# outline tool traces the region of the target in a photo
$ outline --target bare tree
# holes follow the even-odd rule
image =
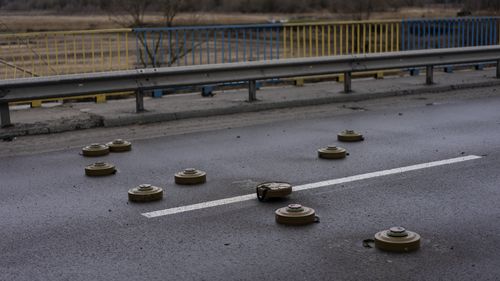
[[[109,0],[101,2],[101,8],[108,13],[111,19],[122,26],[127,27],[139,27],[144,26],[144,18],[145,14],[152,5],[154,1],[152,0]]]
[[[183,0],[110,0],[103,2],[101,8],[106,12],[113,21],[124,27],[132,27],[136,28],[146,26],[145,17],[146,13],[152,11],[160,12],[162,16],[162,25],[166,27],[172,27],[175,19],[183,4]],[[162,62],[156,59],[162,45],[168,40],[167,44],[172,45],[174,39],[168,35],[166,40],[159,31],[155,33],[149,33],[149,38],[143,33],[137,33],[137,39],[139,42],[139,48],[138,52],[140,67],[149,67],[147,66],[157,67],[162,66]],[[179,59],[185,56],[190,51],[183,48],[174,54],[170,52],[168,61],[170,65],[174,63]],[[179,44],[182,46],[185,44]]]

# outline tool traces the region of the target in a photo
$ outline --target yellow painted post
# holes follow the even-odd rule
[[[388,52],[389,48],[388,37],[389,30],[388,32],[389,28],[388,30],[388,24],[386,24],[385,27],[385,52]]]
[[[57,75],[59,74],[59,68],[58,70],[59,64],[59,53],[58,46],[57,35],[54,35],[55,54],[55,58],[56,68],[55,70]]]
[[[325,56],[325,44],[324,29],[325,29],[323,24],[321,27],[321,40],[322,52],[322,56]]]
[[[327,38],[328,42],[327,44],[328,56],[331,56],[331,27],[329,24],[327,27]]]
[[[290,27],[290,57],[294,57],[294,49],[293,42],[294,44],[293,35],[293,29],[294,28]]]
[[[34,53],[32,52],[30,52],[31,66],[31,77],[34,77],[35,75],[35,62]],[[27,45],[28,49],[33,50],[31,46],[30,47],[30,42],[28,39]]]
[[[387,24],[385,27],[385,30],[383,31],[385,35],[385,50],[387,53]],[[382,51],[384,51],[383,47],[384,47],[383,41],[381,36],[380,39],[380,51],[384,52]],[[380,26],[380,30],[382,30],[384,27],[385,26],[381,24]]]
[[[287,28],[286,25],[283,29],[283,50],[284,48],[283,54],[284,58],[287,58],[287,34],[286,30],[287,32]]]
[[[101,71],[105,71],[105,64],[104,47],[104,43],[103,36],[101,36],[100,39],[100,44],[101,60]]]
[[[374,24],[375,29],[374,32],[374,50],[375,54],[377,52],[378,36],[377,37],[378,33],[378,25],[376,24]]]
[[[363,54],[367,53],[366,52],[366,24],[363,24],[363,35],[362,40],[363,48],[362,46]]]
[[[346,24],[345,27],[345,53],[348,54],[349,54],[349,25]]]
[[[82,40],[81,38],[82,44],[82,61],[81,65],[83,69],[83,73],[87,72],[86,71],[86,52],[85,39],[83,33],[82,36]]]
[[[307,47],[306,40],[307,42],[306,35],[306,26],[303,26],[302,33],[303,31],[303,57],[306,57],[307,55]]]
[[[296,31],[297,37],[296,35],[297,51],[297,56],[301,56],[301,52],[300,35],[300,30],[299,26],[297,26]]]
[[[337,25],[333,25],[334,33],[334,55],[337,55]]]
[[[368,29],[369,27],[368,34],[368,53],[371,53],[372,51],[372,37],[371,33],[372,29],[372,24],[368,24]]]
[[[313,39],[312,36],[313,38],[312,33],[312,26],[309,26],[309,56],[312,57],[312,41]]]
[[[73,34],[73,49],[74,65],[75,69],[78,64],[77,61],[77,51],[76,36],[77,35]]]
[[[91,50],[92,68],[92,72],[96,72],[95,65],[95,34],[91,34]]]
[[[22,77],[25,78],[26,76],[26,70],[24,70],[25,66],[25,62],[24,53],[21,48],[21,45],[19,39],[17,39],[18,49],[19,51],[20,49],[21,62],[23,69],[23,73]]]
[[[350,25],[351,31],[351,52],[349,53],[353,53],[352,54],[356,52],[355,49],[355,29],[353,24]]]
[[[65,65],[64,69],[63,69],[66,74],[68,73],[68,63],[69,65],[68,58],[68,50],[66,34],[63,34],[64,49],[65,57]]]
[[[131,67],[130,68],[129,51],[129,45],[128,36],[128,32],[125,32],[125,45],[126,61],[126,65],[127,69],[130,69]]]
[[[10,45],[9,50],[11,52],[9,52],[12,57],[13,61],[13,64],[16,65],[17,65],[16,57],[16,53],[12,54],[12,45]],[[13,78],[16,79],[17,79],[17,67],[14,67],[14,73]],[[15,44],[15,43],[16,42],[12,43]],[[15,49],[17,49],[16,47]]]
[[[399,51],[400,50],[399,43],[399,24],[400,23],[396,24],[396,51]]]
[[[39,50],[40,38],[37,37],[35,40],[35,49],[37,58],[37,62],[35,64],[35,70],[36,68],[36,64],[40,64],[41,60],[41,56]]]
[[[339,34],[340,32],[339,41],[340,39],[339,44],[340,55],[343,55],[343,25],[341,25],[343,24],[339,25]]]
[[[109,52],[109,70],[113,70],[113,57],[112,44],[112,40],[110,36],[108,40]]]
[[[318,27],[316,24],[315,29],[315,56],[318,57],[319,55],[319,38],[318,31]]]
[[[50,60],[49,45],[48,34],[46,34],[45,39],[46,51],[45,49],[46,55],[46,66],[47,72],[45,73],[49,73],[50,71],[51,62]]]
[[[361,36],[360,31],[360,26],[361,25],[357,24],[357,54],[361,53],[360,52],[360,34]]]
[[[95,102],[98,103],[105,103],[106,101],[106,95],[104,94],[98,94],[100,95],[96,95],[95,98]]]
[[[120,33],[117,33],[117,45],[118,61],[118,70],[121,70],[122,69],[121,56],[121,42]]]
[[[391,43],[390,44],[391,46],[390,49],[392,53],[394,50],[394,23],[391,23],[391,34],[390,39]]]

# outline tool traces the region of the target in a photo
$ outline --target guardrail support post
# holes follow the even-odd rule
[[[0,103],[0,109],[1,127],[3,128],[12,126],[10,118],[9,104],[7,103]]]
[[[345,72],[344,75],[344,91],[345,93],[349,93],[352,92],[351,82],[352,74],[351,72]]]
[[[145,111],[144,106],[144,94],[143,90],[139,90],[141,89],[137,90],[136,91],[136,112],[138,113],[143,112]]]
[[[249,96],[248,101],[250,102],[257,101],[256,94],[257,88],[256,81],[254,80],[250,80],[249,83]]]
[[[496,78],[500,79],[500,60],[497,60],[496,74]]]
[[[432,66],[426,66],[426,84],[428,85],[432,85],[434,83],[433,78],[433,71],[434,67]]]

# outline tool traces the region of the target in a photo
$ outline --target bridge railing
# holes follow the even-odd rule
[[[405,68],[410,67],[426,67],[426,84],[433,84],[433,67],[443,65],[496,61],[497,67],[496,77],[500,79],[500,46],[480,46],[475,47],[421,50],[368,54],[319,57],[282,59],[273,61],[214,64],[195,66],[165,67],[159,68],[121,71],[87,74],[67,75],[56,77],[40,77],[0,81],[0,114],[2,126],[10,126],[9,102],[36,99],[60,97],[69,97],[77,95],[124,91],[136,91],[136,111],[144,111],[143,90],[165,87],[202,85],[240,81],[247,81],[249,86],[249,101],[254,101],[256,97],[256,81],[269,79],[342,73],[345,77],[343,90],[347,93],[351,92],[351,74],[355,72]]]
[[[131,69],[135,68],[135,62],[130,55],[135,48],[135,39],[130,29],[111,29],[105,30],[51,32],[18,33],[12,34],[0,34],[0,80],[45,76],[54,76],[68,74],[85,73]]]
[[[279,59],[282,52],[282,40],[281,35],[283,27],[279,24],[260,24],[258,25],[235,25],[213,26],[185,27],[159,28],[146,28],[134,29],[138,46],[136,56],[137,64],[146,67],[180,66],[225,63]]]
[[[335,55],[391,52],[406,50],[496,45],[500,43],[500,17],[465,17],[463,18],[429,19],[413,19],[378,21],[362,21],[260,24],[252,25],[234,25],[128,29],[0,34],[0,80],[33,77],[132,69],[148,67],[181,66],[281,59],[285,58],[314,57]]]

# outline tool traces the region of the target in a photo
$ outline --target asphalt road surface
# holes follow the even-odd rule
[[[270,121],[241,127],[235,126],[168,135],[134,140],[132,152],[92,159],[81,157],[77,147],[40,153],[11,154],[0,158],[0,280],[500,280],[500,96],[493,95],[485,97],[443,100],[437,103],[418,97],[404,105],[385,98],[387,106],[364,111],[358,110],[336,114],[325,111],[305,117],[296,109],[299,118]],[[400,224],[422,236],[421,250],[412,253],[394,254],[364,247],[362,241],[380,231]],[[292,193],[289,199],[263,203],[254,199],[208,207],[205,202],[251,194],[258,182],[279,180],[310,188]],[[298,227],[275,224],[274,210],[292,202],[315,208],[321,223]],[[146,205],[127,202],[127,189],[142,183],[150,183],[165,188],[164,200]],[[208,172],[208,183],[198,186],[186,187],[174,185],[174,173],[188,167],[194,167]],[[84,166],[98,160],[115,163],[120,171],[115,175],[103,178],[89,178],[84,175]],[[316,149],[331,144],[341,145],[350,151],[346,160],[331,161],[318,159]],[[365,134],[365,142],[338,144],[335,135],[348,127]],[[158,216],[149,218],[142,214],[198,204],[195,210],[170,214],[157,212]],[[88,131],[85,142],[94,143],[92,131]],[[336,179],[345,179],[315,186],[310,184]],[[36,138],[30,138],[33,147],[37,145]]]

